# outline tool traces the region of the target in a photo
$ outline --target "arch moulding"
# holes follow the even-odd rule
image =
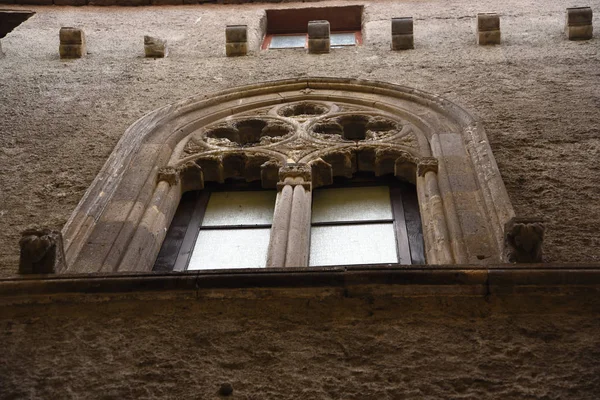
[[[429,264],[485,264],[507,261],[505,225],[514,219],[514,212],[481,123],[460,107],[442,98],[406,87],[373,81],[327,78],[305,78],[270,82],[231,89],[212,95],[197,96],[159,109],[144,116],[129,127],[62,230],[65,263],[56,272],[150,271],[183,192],[202,189],[205,181],[221,182],[234,176],[249,181],[261,180],[263,187],[278,189],[276,216],[296,206],[296,216],[286,217],[282,226],[274,222],[268,259],[268,266],[304,266],[306,261],[291,246],[308,245],[308,238],[288,224],[308,225],[310,220],[297,215],[299,208],[310,214],[310,190],[331,183],[334,176],[350,176],[357,171],[369,171],[379,175],[390,174],[416,185],[422,219],[426,258]]]

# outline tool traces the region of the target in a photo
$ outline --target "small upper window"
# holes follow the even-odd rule
[[[361,28],[363,6],[345,6],[343,7],[321,7],[297,9],[267,10],[267,29],[262,49],[283,49],[306,48],[308,44],[307,29],[309,21],[318,20],[327,20],[330,24],[330,47],[334,48],[339,47],[354,46],[362,43]]]

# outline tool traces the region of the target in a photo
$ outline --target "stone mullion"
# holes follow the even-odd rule
[[[279,181],[277,185],[278,191],[267,259],[267,267],[304,267],[308,266],[310,227],[311,197],[311,167],[306,164],[289,163],[279,169]]]
[[[296,185],[294,188],[291,213],[290,218],[290,224],[286,254],[286,267],[308,267],[309,252],[311,209],[311,191],[306,189],[303,185]]]
[[[267,258],[267,267],[273,268],[285,266],[286,254],[292,206],[294,188],[290,185],[283,185],[277,195],[272,226],[271,231],[270,240]]]

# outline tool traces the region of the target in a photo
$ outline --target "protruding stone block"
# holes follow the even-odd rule
[[[330,25],[328,21],[324,20],[316,20],[314,21],[309,21],[308,26],[308,51],[312,54],[316,54],[329,53],[330,49]]]
[[[22,237],[20,241],[20,251],[19,274],[41,274],[54,273],[66,267],[65,262],[62,236],[61,232],[43,228],[39,229],[35,228],[22,232]]]
[[[500,16],[496,13],[479,13],[477,16],[477,29],[478,45],[493,45],[500,44],[501,40],[500,25]]]
[[[593,15],[591,7],[576,7],[574,8],[567,8],[565,32],[569,40],[587,40],[592,38],[593,34],[593,30],[592,19]]]
[[[144,36],[144,43],[145,57],[162,58],[166,57],[168,53],[167,42],[166,40],[153,37],[149,36]]]
[[[402,17],[400,18],[392,18],[391,23],[392,38],[391,45],[391,50],[399,50],[414,49],[413,22],[413,17]]]
[[[513,218],[505,224],[505,250],[507,261],[515,263],[542,263],[542,247],[545,229],[544,221],[538,218]]]
[[[59,52],[61,58],[80,58],[86,54],[86,46],[85,35],[82,29],[69,27],[62,27],[59,32],[59,37],[60,41]]]
[[[226,54],[228,57],[235,56],[242,56],[246,55],[248,50],[247,41],[247,25],[228,25],[226,28]]]

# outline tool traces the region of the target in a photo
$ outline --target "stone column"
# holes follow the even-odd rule
[[[420,159],[417,169],[417,191],[420,204],[427,263],[430,264],[450,264],[454,263],[450,244],[451,242],[446,220],[443,203],[437,180],[437,159],[429,157]]]
[[[311,198],[311,167],[306,164],[299,164],[289,163],[280,169],[277,187],[279,192],[277,197],[267,260],[267,267],[304,267],[308,266],[310,232]]]
[[[162,167],[157,174],[157,183],[152,197],[137,228],[119,265],[118,271],[147,271],[151,270],[181,198],[182,193],[189,190],[198,190],[203,188],[204,182],[202,170],[195,163],[191,162],[177,167]]]

